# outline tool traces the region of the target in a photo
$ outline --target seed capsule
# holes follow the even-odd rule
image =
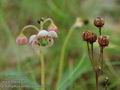
[[[104,36],[106,35],[103,36],[99,36],[98,38],[98,42],[101,47],[104,47],[109,45],[109,40],[108,36]]]
[[[94,24],[95,26],[100,28],[103,27],[104,23],[104,19],[102,17],[98,17],[94,20]]]
[[[86,41],[92,43],[96,42],[97,38],[97,35],[94,33],[90,31],[85,31],[87,32],[83,32],[83,36],[82,36],[84,41]]]

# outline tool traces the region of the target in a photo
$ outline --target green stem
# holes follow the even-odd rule
[[[68,33],[66,37],[61,50],[60,59],[59,67],[58,76],[57,86],[60,84],[60,80],[61,80],[64,66],[64,61],[66,48],[70,38],[74,30],[74,26],[73,28],[72,26]],[[57,90],[59,90],[58,88]],[[56,88],[57,88],[58,87],[56,87]]]
[[[99,29],[99,33],[101,36],[101,26]]]
[[[20,33],[21,35],[23,32],[23,31],[29,28],[33,28],[34,29],[38,32],[39,32],[39,30],[36,26],[32,25],[28,25],[24,27],[23,28]]]
[[[73,59],[70,59],[69,62],[69,74],[71,74],[73,70],[73,62],[74,64]],[[73,90],[73,86],[71,85],[69,89],[69,90]]]
[[[45,23],[49,21],[51,22],[49,23],[54,23],[52,19],[50,18],[46,18],[48,19],[43,20],[41,24],[40,22],[40,29],[42,30]]]
[[[93,68],[94,72],[97,71],[95,69],[94,62],[92,58],[94,57],[91,56],[90,45],[89,47],[89,42],[87,42],[88,55]]]
[[[40,56],[41,66],[41,89],[39,90],[45,90],[45,65],[44,56],[42,52],[40,52]]]
[[[93,61],[94,61],[93,54],[93,43],[91,43],[91,56]]]

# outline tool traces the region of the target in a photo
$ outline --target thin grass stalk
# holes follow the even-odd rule
[[[56,84],[57,88],[56,86],[57,90],[59,90],[57,87],[58,87],[58,86],[60,83],[62,77],[64,65],[64,61],[66,48],[70,38],[74,30],[74,26],[73,28],[72,26],[68,33],[63,44],[61,51],[60,58],[59,69],[58,73],[58,77],[57,86]]]

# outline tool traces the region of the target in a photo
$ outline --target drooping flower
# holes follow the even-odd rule
[[[51,23],[48,27],[48,31],[53,31],[57,32],[58,31],[58,27],[53,23]]]
[[[54,39],[57,38],[57,33],[54,31],[49,31],[49,32],[46,30],[40,30],[37,35],[32,35],[29,40],[29,43],[33,45],[31,46],[38,46],[45,47],[49,47],[53,45],[54,43]]]
[[[57,33],[58,27],[56,26],[51,18],[46,18],[48,19],[42,19],[39,21],[38,22],[40,25],[40,29],[33,25],[28,25],[24,27],[23,28],[20,33],[21,35],[24,34],[25,29],[26,30],[28,30],[28,28],[31,28],[31,30],[35,30],[31,32],[33,33],[29,32],[31,33],[27,36],[28,35],[24,36],[19,36],[16,40],[16,42],[20,45],[22,45],[27,44],[28,40],[27,41],[27,37],[29,37],[29,44],[30,44],[34,47],[38,46],[39,48],[39,46],[42,47],[49,47],[53,45],[54,43],[54,39],[58,37]],[[44,30],[43,27],[46,22],[47,22],[50,21],[51,22],[47,30]]]
[[[16,38],[16,43],[19,45],[24,45],[28,43],[28,40],[26,36],[22,34],[20,35]]]

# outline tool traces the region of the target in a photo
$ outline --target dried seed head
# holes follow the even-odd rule
[[[94,33],[90,31],[85,31],[87,32],[83,32],[83,36],[82,36],[84,41],[86,41],[92,43],[96,42],[97,38],[97,35]]]
[[[98,42],[101,47],[104,47],[109,45],[109,37],[104,35],[105,36],[99,36],[98,38]]]
[[[26,36],[22,34],[20,35],[16,38],[16,43],[19,45],[24,45],[28,43],[28,40]]]
[[[94,25],[99,28],[103,27],[104,23],[104,19],[101,17],[97,17],[94,21]]]

